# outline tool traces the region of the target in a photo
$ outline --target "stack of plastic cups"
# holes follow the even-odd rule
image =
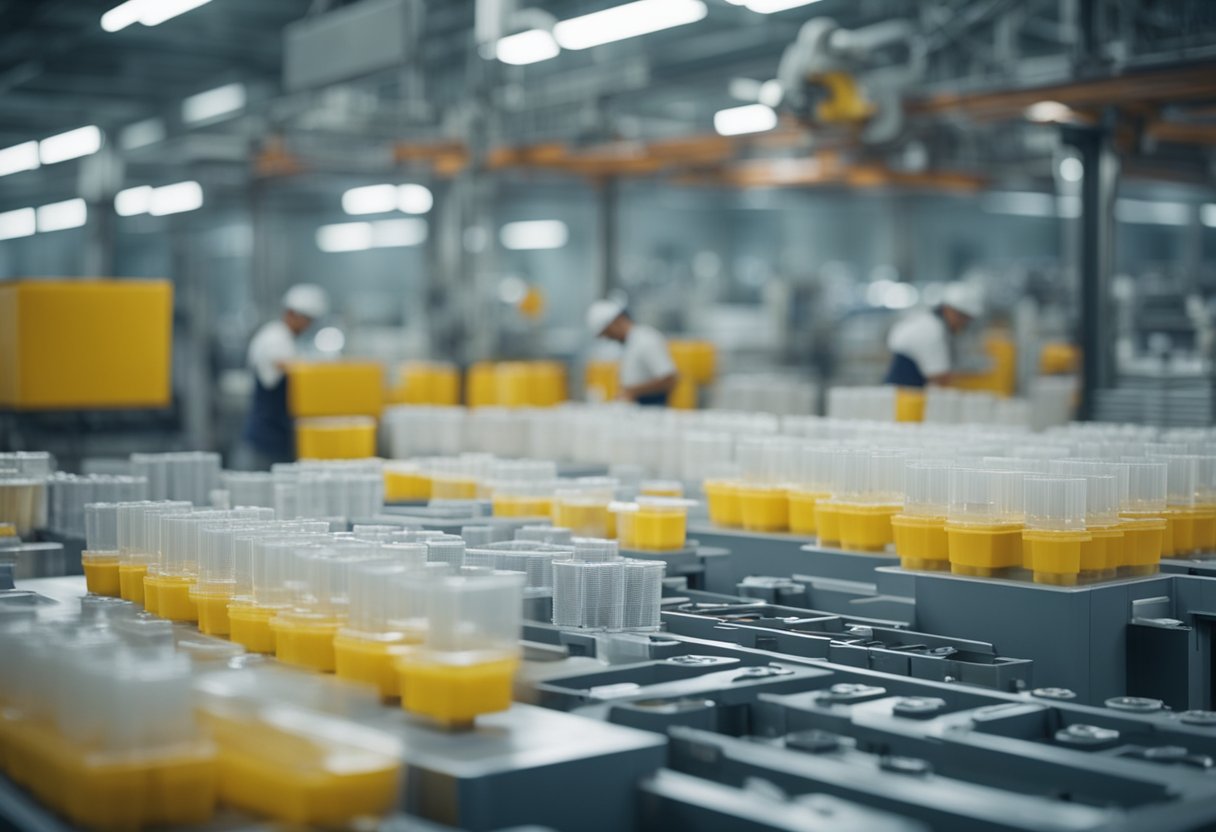
[[[1023,533],[1023,566],[1032,572],[1034,582],[1060,586],[1077,585],[1082,566],[1082,547],[1093,538],[1086,530],[1087,480],[1081,477],[1029,476],[1024,479],[1025,497],[1025,527]]]
[[[624,605],[624,561],[620,558],[614,540],[576,539],[574,555],[571,559],[553,563],[554,579],[553,624],[560,628],[599,631],[618,631],[623,627]]]
[[[767,532],[783,532],[789,530],[788,478],[789,456],[795,440],[778,437],[753,437],[740,442],[738,449],[743,481],[739,487],[740,510],[743,528],[750,531]]]
[[[346,621],[348,610],[348,584],[351,568],[361,559],[330,545],[299,548],[289,563],[289,583],[295,586],[294,600],[291,607],[281,611],[270,620],[270,627],[273,632],[276,658],[284,663],[325,672],[334,672],[336,664],[333,638]]]
[[[663,561],[654,560],[624,559],[624,579],[622,627],[626,631],[649,632],[658,630],[661,622],[661,606],[662,584],[666,566]]]
[[[1197,457],[1197,479],[1195,524],[1194,533],[1196,556],[1203,558],[1216,557],[1216,455],[1212,455],[1209,448],[1206,453]]]
[[[817,534],[816,507],[818,501],[830,497],[828,484],[829,476],[828,468],[832,459],[829,446],[807,442],[799,445],[792,451],[796,456],[797,468],[788,492],[789,516],[790,531],[795,534],[813,536]]]
[[[904,494],[904,474],[907,464],[907,455],[901,452],[887,451],[869,451],[853,456],[851,470],[846,468],[846,477],[837,496],[837,511],[839,516],[841,545],[845,550],[863,552],[882,552],[894,541],[891,518],[901,510]]]
[[[1126,464],[1128,471],[1128,492],[1126,501],[1121,507],[1121,527],[1124,532],[1124,558],[1119,568],[1120,576],[1127,577],[1153,574],[1158,571],[1160,560],[1164,553],[1170,524],[1166,521],[1168,483],[1167,464],[1161,459],[1127,459]]]
[[[573,546],[573,534],[570,529],[558,526],[523,526],[515,532],[515,540],[520,541],[543,543],[554,545]]]
[[[555,492],[552,518],[554,525],[569,528],[576,537],[612,538],[616,536],[615,520],[609,507],[615,498],[617,481],[609,478],[582,478],[575,481],[571,487],[559,489]]]
[[[891,518],[896,551],[905,570],[949,571],[949,545],[945,527],[949,501],[950,463],[943,461],[909,462],[905,475],[905,496],[903,512]]]
[[[91,503],[85,505],[86,545],[81,557],[88,591],[94,594],[115,597],[120,597],[118,532],[118,503]]]
[[[411,565],[400,558],[364,560],[352,565],[349,576],[349,616],[334,638],[335,673],[342,678],[375,686],[383,698],[394,698],[400,695],[399,680],[394,662],[409,643],[409,631],[400,625],[407,618],[406,595],[399,590],[398,584],[420,568],[421,564]]]
[[[1023,493],[1025,475],[1020,472],[999,471],[969,468],[956,468],[951,471],[946,526],[951,571],[956,574],[980,577],[994,577],[1022,565]]]
[[[118,511],[118,533],[120,553],[119,567],[120,593],[123,599],[145,606],[145,577],[158,558],[158,543],[148,535],[148,525],[158,523],[159,515],[190,510],[190,505],[184,501],[169,501],[149,502],[120,504]]]
[[[426,635],[420,645],[407,647],[397,661],[403,709],[451,728],[471,725],[480,715],[509,709],[511,703],[513,678],[519,663],[523,575],[508,573],[469,576],[455,575],[435,578],[419,583],[427,619]]]
[[[855,458],[863,452],[855,448],[844,448],[836,447],[831,450],[825,464],[826,470],[825,493],[816,500],[815,509],[816,534],[819,545],[828,547],[839,546],[841,542],[841,530],[838,497],[848,470],[855,465]]]
[[[160,560],[155,574],[150,573],[145,579],[145,595],[154,607],[149,610],[172,621],[195,622],[199,619],[197,607],[190,597],[190,591],[198,578],[199,528],[204,523],[229,519],[229,512],[214,510],[205,510],[184,514],[166,514],[160,518]]]
[[[1197,514],[1196,497],[1198,486],[1198,456],[1178,454],[1151,458],[1163,460],[1167,466],[1167,507],[1166,511],[1167,529],[1163,544],[1163,557],[1188,557],[1196,551],[1195,524]]]
[[[327,536],[315,534],[298,534],[294,535],[257,537],[251,540],[251,589],[248,598],[236,594],[228,607],[231,640],[242,645],[250,652],[275,653],[275,640],[270,621],[294,602],[298,574],[294,566],[297,550],[307,546],[317,547]]]
[[[741,466],[732,462],[718,462],[708,466],[702,488],[705,496],[710,523],[729,528],[742,527],[742,510],[740,500],[740,492]]]
[[[453,535],[445,535],[438,537],[434,537],[426,541],[428,562],[437,562],[444,563],[457,570],[463,565],[466,548],[465,541],[461,537]]]
[[[1119,510],[1120,502],[1118,477],[1110,474],[1086,474],[1086,500],[1085,527],[1091,539],[1082,544],[1079,581],[1085,583],[1114,578],[1118,568],[1124,558],[1124,533],[1119,524]]]
[[[464,541],[467,547],[481,546],[485,546],[494,542],[495,534],[494,530],[491,526],[479,525],[469,525],[461,527],[460,536]]]
[[[146,611],[155,614],[159,613],[160,565],[164,557],[164,542],[162,536],[165,517],[188,517],[194,509],[183,500],[168,511],[158,510],[153,507],[144,511],[142,525],[142,546],[149,554],[147,567],[142,580],[143,592],[143,605]]]
[[[198,531],[198,561],[197,580],[188,593],[197,610],[199,630],[207,635],[228,636],[230,629],[227,607],[234,594],[235,580],[235,542],[237,534],[247,531],[255,531],[269,524],[269,520],[251,522],[236,519],[203,524]]]

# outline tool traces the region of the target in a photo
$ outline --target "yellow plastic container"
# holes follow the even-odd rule
[[[507,710],[512,700],[512,682],[520,660],[513,657],[465,665],[443,664],[428,660],[420,650],[410,648],[398,657],[396,665],[398,671],[403,709],[449,726],[472,724],[479,715]]]
[[[228,611],[228,606],[231,600],[231,595],[221,592],[199,592],[196,587],[191,587],[189,591],[189,597],[196,609],[199,630],[205,634],[215,636],[228,636],[230,632],[230,623]]]
[[[1080,577],[1081,582],[1113,578],[1123,555],[1123,544],[1124,532],[1117,526],[1109,527],[1091,527],[1087,530],[1091,539],[1082,544],[1081,550]]]
[[[465,399],[467,406],[471,408],[496,405],[496,393],[495,368],[493,362],[479,362],[470,366],[466,374],[465,385]]]
[[[684,496],[683,486],[679,481],[642,481],[638,493],[642,496],[680,499]]]
[[[1058,531],[1025,529],[1022,533],[1023,555],[1023,567],[1032,571],[1034,582],[1062,586],[1072,586],[1077,584],[1081,568],[1081,556],[1083,544],[1092,539],[1087,531]]]
[[[789,530],[789,505],[786,487],[744,483],[738,488],[743,529],[751,531],[770,532],[784,532]]]
[[[18,281],[0,283],[0,406],[21,409],[160,408],[170,405],[173,287],[168,280],[136,280],[78,279]]]
[[[159,614],[159,605],[160,589],[163,583],[163,577],[149,570],[144,576],[143,580],[144,592],[144,601],[143,606],[146,611],[155,614]]]
[[[145,563],[119,563],[120,596],[124,599],[140,605],[144,605],[144,580],[148,567]]]
[[[265,654],[275,654],[275,634],[269,623],[282,609],[273,607],[262,607],[246,601],[231,601],[228,606],[228,613],[230,629],[229,639],[245,647],[247,651]]]
[[[432,496],[432,487],[431,478],[421,472],[396,471],[386,467],[384,474],[386,502],[428,501]]]
[[[270,626],[273,633],[276,658],[284,663],[324,672],[334,672],[336,667],[334,637],[343,623],[340,619],[301,615],[285,611],[271,619]]]
[[[641,504],[636,512],[631,512],[632,538],[632,546],[622,542],[626,547],[642,551],[670,551],[682,549],[686,544],[687,516],[687,507],[683,505],[655,505]],[[622,523],[618,517],[618,527]]]
[[[742,525],[742,511],[738,484],[725,480],[706,480],[703,485],[703,490],[706,498],[709,520],[716,525],[727,527],[738,527]]]
[[[384,389],[384,370],[380,364],[372,362],[338,361],[334,362],[293,362],[288,369],[288,401],[290,414],[296,418],[343,416],[352,415],[378,417],[383,407]]]
[[[1196,551],[1201,554],[1208,555],[1216,553],[1216,505],[1206,504],[1196,507],[1194,526],[1194,540]]]
[[[553,502],[551,498],[538,497],[493,496],[492,501],[493,516],[502,517],[550,517],[553,511]]]
[[[0,522],[0,538],[17,537],[17,532],[16,525],[11,522]]]
[[[908,570],[931,571],[950,571],[949,542],[945,527],[946,519],[940,516],[920,516],[896,514],[891,519],[896,554],[900,557],[901,567]]]
[[[375,686],[383,698],[395,698],[400,696],[399,678],[395,662],[409,644],[403,637],[396,635],[378,638],[340,630],[334,637],[335,673],[340,678]]]
[[[375,456],[376,444],[376,425],[374,419],[363,417],[339,418],[298,419],[296,423],[296,434],[297,454],[301,459],[363,459]]]
[[[925,409],[925,393],[921,389],[900,387],[896,390],[895,405],[895,422],[923,422]]]
[[[119,597],[121,593],[118,555],[109,553],[95,554],[85,551],[81,557],[83,570],[86,578],[86,588],[91,594]]]
[[[823,546],[836,546],[840,544],[840,520],[837,503],[830,499],[821,499],[816,502],[815,511],[815,520],[817,531],[818,543]]]
[[[432,498],[440,500],[472,500],[478,498],[479,485],[476,479],[470,478],[447,476],[434,476],[432,480]]]
[[[902,509],[898,505],[873,505],[841,502],[837,504],[837,513],[839,518],[840,544],[843,549],[861,552],[881,552],[894,542],[891,518]]]
[[[611,401],[615,399],[619,391],[619,375],[617,363],[608,361],[588,362],[585,371],[584,387],[589,400],[598,401]]]
[[[156,614],[171,621],[186,622],[198,622],[198,609],[190,594],[197,579],[192,576],[176,576],[160,575]]]
[[[1177,556],[1186,557],[1191,555],[1197,551],[1196,538],[1196,518],[1199,513],[1193,508],[1167,508],[1166,516],[1169,527],[1166,540],[1167,552],[1162,552],[1166,556]]]
[[[319,727],[322,737],[308,736],[247,719],[205,714],[205,721],[218,746],[218,790],[221,801],[236,808],[285,823],[327,828],[348,828],[356,819],[383,816],[393,810],[402,774],[399,756],[346,743],[340,731]]]
[[[422,362],[410,362],[401,369],[397,386],[392,393],[393,401],[404,404],[452,406],[460,402],[460,374],[458,369],[453,365]]]
[[[1021,566],[1023,558],[1022,524],[964,524],[947,521],[945,525],[951,571],[956,574],[984,577],[994,577],[1009,569]]]
[[[673,339],[667,344],[673,361],[681,378],[687,378],[693,385],[704,385],[713,381],[716,371],[716,349],[712,342],[692,339]]]
[[[617,538],[617,527],[616,520],[607,502],[579,501],[564,499],[556,499],[553,504],[552,519],[555,526],[569,528],[576,537]]]
[[[1164,518],[1153,516],[1124,516],[1119,526],[1124,532],[1123,556],[1119,566],[1119,573],[1123,576],[1138,576],[1154,574],[1158,571],[1164,548],[1164,540],[1168,526]]]
[[[789,528],[792,533],[796,534],[812,536],[817,534],[818,527],[816,515],[816,505],[820,500],[827,499],[829,495],[818,492],[810,492],[791,488],[787,494],[789,518]]]

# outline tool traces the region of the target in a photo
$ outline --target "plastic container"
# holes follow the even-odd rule
[[[315,535],[275,536],[260,537],[251,541],[251,593],[249,597],[235,596],[228,606],[230,638],[252,652],[275,653],[275,637],[270,622],[281,612],[286,611],[295,599],[295,581],[304,582],[294,564],[298,550],[317,545],[322,538]]]
[[[408,618],[407,595],[399,591],[398,584],[419,568],[397,559],[386,560],[378,559],[356,563],[351,568],[349,578],[349,616],[346,624],[338,630],[334,638],[335,670],[338,677],[374,686],[383,698],[394,698],[400,695],[399,682],[395,661],[409,641],[409,632],[400,624]]]
[[[624,577],[622,629],[626,631],[658,631],[661,623],[661,606],[662,584],[666,566],[663,561],[632,559],[624,559]]]
[[[1093,539],[1085,529],[1086,509],[1086,478],[1048,477],[1025,477],[1025,528],[1023,532],[1023,566],[1032,572],[1034,582],[1056,585],[1076,585],[1081,571],[1082,547]]]
[[[515,540],[508,542],[491,544],[483,548],[468,548],[464,565],[500,571],[520,572],[525,578],[523,593],[525,598],[550,597],[553,593],[553,562],[568,559],[575,553],[573,545],[564,546],[532,541]]]
[[[1082,545],[1079,581],[1085,583],[1114,578],[1124,559],[1124,533],[1119,524],[1120,484],[1118,477],[1108,474],[1086,474],[1086,502],[1085,525],[1091,539]]]
[[[1124,532],[1124,559],[1118,570],[1121,577],[1131,577],[1157,573],[1162,556],[1168,551],[1172,552],[1172,524],[1167,521],[1168,465],[1161,459],[1124,459],[1128,472],[1128,495],[1121,507],[1121,527]]]
[[[560,628],[599,631],[619,631],[624,625],[624,563],[617,553],[615,542],[606,540],[578,539],[574,557],[568,560],[554,562],[553,624]]]
[[[690,502],[679,499],[655,497],[639,497],[636,503],[613,503],[620,544],[622,548],[640,551],[676,551],[684,548],[686,544],[687,518]]]
[[[351,567],[359,560],[331,544],[324,546],[308,546],[297,549],[291,559],[286,562],[287,584],[295,590],[293,604],[270,619],[270,628],[274,636],[275,657],[284,663],[324,672],[335,672],[334,637],[346,620],[348,609],[348,580]]]
[[[555,525],[570,529],[574,537],[614,538],[617,533],[614,517],[608,506],[615,500],[616,480],[607,478],[585,478],[576,481],[573,487],[557,489],[554,496],[552,520]]]
[[[949,499],[950,463],[941,461],[909,462],[905,475],[905,497],[903,511],[891,518],[895,547],[903,568],[912,570],[949,571],[949,543],[945,528]]]
[[[957,574],[985,577],[995,577],[1022,565],[1022,531],[1024,523],[1024,473],[968,468],[956,468],[951,471],[946,530],[951,571]]]
[[[94,594],[115,597],[120,597],[118,529],[118,503],[89,503],[85,507],[86,543],[81,558],[88,591]]]
[[[819,501],[830,498],[832,454],[829,446],[807,443],[797,449],[797,471],[788,491],[790,531],[795,534],[812,536],[818,534],[816,507]]]
[[[465,541],[460,537],[452,535],[444,535],[439,537],[432,537],[425,542],[428,562],[437,562],[446,564],[454,569],[458,569],[463,565],[466,548]]]
[[[296,420],[296,439],[297,453],[300,459],[330,460],[335,459],[362,459],[374,456],[376,447],[376,423],[374,418],[362,416],[327,417],[305,418]]]
[[[554,493],[556,488],[556,480],[504,480],[495,482],[493,486],[492,509],[494,517],[530,517],[545,518],[550,517],[553,512]]]
[[[448,727],[469,725],[482,714],[505,710],[511,705],[512,681],[519,663],[523,576],[509,573],[468,576],[458,575],[439,577],[419,584],[428,624],[422,644],[408,647],[396,661],[404,709]]]
[[[874,451],[858,451],[844,456],[845,462],[838,480],[835,498],[840,534],[840,546],[847,551],[868,552],[881,552],[894,542],[891,518],[901,510],[904,493],[904,473],[907,462],[906,454],[898,452]]]

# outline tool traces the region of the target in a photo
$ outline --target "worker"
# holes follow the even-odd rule
[[[977,286],[956,282],[947,286],[940,304],[934,309],[919,309],[898,322],[891,330],[888,337],[888,347],[893,356],[884,383],[908,387],[923,387],[928,384],[943,385],[949,383],[952,367],[952,339],[983,314],[983,295]]]
[[[587,324],[593,335],[617,342],[623,346],[619,366],[619,387],[618,398],[649,406],[665,406],[669,395],[676,386],[678,378],[675,365],[664,337],[652,327],[634,322],[623,304],[615,300],[599,300],[592,304],[587,313]]]
[[[273,463],[293,461],[295,457],[295,444],[293,424],[288,408],[286,365],[297,356],[297,339],[328,311],[328,298],[323,288],[310,284],[299,284],[290,288],[283,297],[281,317],[266,323],[256,332],[249,345],[247,361],[253,375],[254,387],[252,401],[243,432],[248,458],[245,467],[260,470],[268,469]]]

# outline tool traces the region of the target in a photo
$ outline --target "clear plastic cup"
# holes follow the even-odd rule
[[[118,544],[118,503],[91,503],[85,505],[86,539],[86,550],[93,553],[117,553],[119,549]]]
[[[1048,476],[1038,477],[1025,477],[1024,484],[1025,525],[1027,529],[1058,532],[1084,531],[1086,527],[1087,482],[1085,478],[1073,478]]]
[[[661,561],[626,559],[624,563],[624,579],[622,623],[622,630],[653,631],[659,629],[661,622],[660,612],[661,607],[662,582],[665,572],[665,563]]]
[[[466,548],[465,542],[462,538],[452,535],[445,535],[441,537],[432,538],[426,541],[427,553],[427,561],[432,562],[443,562],[456,569],[463,565]]]
[[[1168,497],[1168,465],[1162,460],[1139,460],[1132,458],[1124,461],[1128,471],[1128,492],[1126,501],[1122,508],[1124,512],[1139,514],[1159,514],[1166,509]]]
[[[905,476],[905,487],[904,512],[908,515],[924,517],[945,517],[950,503],[950,482],[952,465],[944,461],[914,461],[907,464]]]

